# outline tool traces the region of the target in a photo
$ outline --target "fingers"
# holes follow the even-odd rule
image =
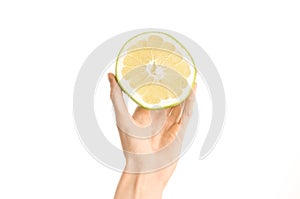
[[[110,84],[111,89],[111,93],[110,93],[116,116],[116,120],[118,128],[127,135],[129,135],[135,137],[145,138],[151,136],[160,130],[164,121],[159,115],[157,115],[155,111],[149,112],[151,113],[151,118],[156,120],[152,122],[152,124],[146,127],[141,126],[138,122],[135,122],[129,113],[126,105],[124,101],[121,89],[118,84],[113,74],[109,73],[108,77]],[[147,110],[143,110],[142,108],[138,108],[138,112],[139,110],[141,114],[146,114],[137,120],[143,121],[142,120],[146,117],[147,113]],[[135,118],[139,117],[139,113],[135,113]],[[154,116],[153,118],[152,116],[153,114]]]
[[[182,111],[182,105],[180,104],[178,105],[174,107],[173,107],[172,111],[169,115],[168,119],[169,123],[174,124],[174,123],[178,123],[178,122],[180,119]]]
[[[183,124],[181,125],[184,130],[187,126],[188,122],[192,115],[194,106],[195,97],[197,84],[195,82],[195,84],[191,93],[187,99],[185,101],[184,106],[184,110],[182,114],[181,121],[179,121]]]
[[[180,142],[183,140],[186,128],[190,119],[192,115],[194,104],[195,97],[196,85],[195,85],[191,93],[187,99],[182,103],[174,108],[174,115],[172,111],[171,115],[172,119],[175,119],[177,116],[177,119],[172,121],[174,122],[169,129],[168,136],[171,138],[175,138],[177,135],[177,137]]]
[[[168,108],[166,110],[165,108],[165,113],[168,117],[170,115],[173,109],[174,108]]]
[[[168,143],[172,142],[177,135],[180,129],[180,124],[179,122],[181,118],[183,105],[181,104],[178,105],[172,108],[172,110],[170,113],[168,119],[167,117],[166,129],[167,129],[163,134],[162,136],[164,137],[163,140],[165,142],[164,145],[168,144]]]
[[[195,98],[196,84],[188,98],[181,104],[169,109],[163,110],[150,111],[142,108],[138,107],[133,115],[134,121],[128,112],[127,107],[124,101],[122,91],[113,74],[109,72],[108,77],[110,84],[111,90],[110,95],[114,108],[116,115],[116,119],[118,128],[124,132],[129,133],[131,136],[144,138],[153,135],[160,130],[164,123],[166,117],[167,117],[168,129],[170,129],[169,133],[169,137],[171,138],[175,137],[178,132],[183,131],[179,133],[183,134],[188,122],[192,115],[194,102]],[[135,124],[135,121],[140,124],[144,126],[150,123],[152,124],[145,127],[143,127]]]
[[[186,127],[188,123],[188,122],[192,115],[194,102],[195,98],[196,85],[195,84],[191,93],[187,99],[185,101],[169,110],[167,111],[169,112],[166,125],[166,131],[162,133],[161,137],[162,136],[165,143],[168,143],[172,141],[176,136],[180,142],[181,141],[182,141],[184,136]]]

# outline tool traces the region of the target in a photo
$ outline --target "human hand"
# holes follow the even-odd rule
[[[160,198],[163,190],[174,170],[178,160],[185,131],[189,120],[192,114],[194,101],[195,97],[194,94],[196,87],[193,88],[193,91],[187,99],[182,103],[174,107],[160,110],[147,110],[138,106],[131,117],[128,111],[122,95],[122,91],[117,82],[114,75],[110,73],[108,76],[110,82],[111,90],[110,96],[113,104],[116,116],[116,121],[123,150],[126,161],[126,165],[118,186],[114,199],[138,198],[142,199],[151,198],[151,199]]]

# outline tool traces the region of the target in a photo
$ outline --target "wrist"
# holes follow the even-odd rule
[[[153,178],[153,177],[151,173],[142,174],[138,174],[126,173],[124,172],[121,177],[117,190],[116,189],[115,199],[159,199],[161,198],[164,187],[163,183],[159,182]]]

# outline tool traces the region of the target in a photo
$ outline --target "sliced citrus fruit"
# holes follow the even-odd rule
[[[196,74],[196,70],[193,59],[190,54],[182,44],[171,35],[161,32],[145,32],[133,37],[126,42],[121,49],[118,55],[116,63],[116,77],[119,84],[125,93],[138,104],[143,107],[149,109],[159,109],[174,106],[182,102],[188,96],[195,81]]]

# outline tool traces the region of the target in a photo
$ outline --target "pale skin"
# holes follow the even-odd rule
[[[194,101],[194,93],[196,89],[196,85],[193,89],[194,90],[184,102],[172,108],[157,110],[153,111],[138,107],[136,109],[132,116],[129,114],[123,98],[122,91],[117,82],[113,74],[109,72],[108,77],[110,83],[111,91],[110,95],[115,111],[118,130],[124,154],[126,160],[126,164],[115,193],[114,199],[161,199],[163,191],[176,167],[185,130],[192,114]],[[166,146],[171,146],[169,150],[165,153],[161,154],[160,158],[173,160],[168,165],[150,172],[145,172],[148,165],[156,161],[160,161],[159,157],[155,158],[156,156],[149,161],[134,156],[131,154],[148,153],[154,153],[159,151]],[[157,134],[151,137],[144,139],[134,137],[130,135],[132,130],[139,131],[143,127],[151,125],[156,126],[161,124],[159,120],[154,118],[160,118],[164,117],[164,122],[162,127]],[[142,132],[134,132],[135,134],[142,133]]]

